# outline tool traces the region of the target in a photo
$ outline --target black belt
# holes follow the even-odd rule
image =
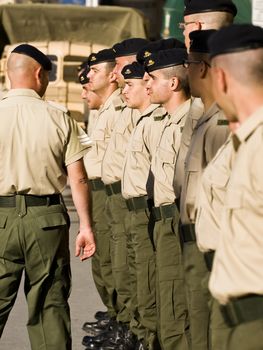
[[[134,211],[142,209],[149,209],[149,202],[147,198],[147,196],[140,196],[142,197],[137,197],[126,199],[126,204],[129,211]]]
[[[233,327],[246,322],[251,322],[256,320],[263,319],[263,296],[261,295],[250,294],[246,296],[230,300],[228,304],[220,306],[221,313],[225,321],[228,326]]]
[[[40,196],[30,195],[20,195],[25,198],[25,202],[28,207],[33,206],[48,206],[53,205],[60,204],[60,196],[59,194],[55,194],[53,195]],[[12,195],[14,196],[0,196],[0,207],[16,207],[16,195]]]
[[[162,219],[164,219],[173,218],[175,214],[175,211],[177,211],[177,208],[175,204],[171,204],[169,205],[165,205],[158,207],[154,207],[153,206],[152,211],[154,218],[155,221],[159,221]]]
[[[121,181],[117,181],[119,182],[113,182],[115,183],[105,185],[105,190],[107,195],[110,196],[114,194],[118,194],[121,193]]]
[[[204,253],[204,258],[208,271],[210,271],[211,273],[212,269],[213,263],[215,251],[212,250]]]
[[[195,225],[193,224],[181,224],[180,227],[180,232],[181,238],[184,243],[191,242],[195,242],[196,240]]]
[[[103,182],[100,178],[95,178],[97,179],[91,179],[89,180],[90,186],[92,191],[97,191],[104,190],[105,188],[105,186]]]

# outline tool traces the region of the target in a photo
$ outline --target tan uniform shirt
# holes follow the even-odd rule
[[[179,198],[181,194],[181,191],[184,179],[185,169],[185,161],[188,150],[193,132],[198,120],[200,119],[204,112],[204,107],[202,102],[200,98],[191,98],[191,103],[182,133],[180,147],[178,155],[176,161],[174,176],[173,184],[175,193],[177,198]]]
[[[233,156],[234,152],[230,136],[225,143],[219,150],[216,155],[207,166],[202,176],[200,187],[200,195],[199,204],[195,226],[197,239],[197,244],[200,250],[204,252],[211,250],[216,250],[218,245],[221,229],[221,223],[223,208],[225,201],[226,189],[231,173],[231,166],[233,162]]]
[[[164,109],[158,105],[152,104],[144,111],[132,133],[131,137],[127,146],[127,151],[125,156],[122,177],[122,194],[125,199],[147,195],[152,199],[153,191],[152,176],[149,176],[151,161],[160,136],[166,113]]]
[[[194,223],[196,218],[196,209],[198,204],[200,183],[201,176],[204,169],[215,155],[217,151],[227,139],[229,132],[227,125],[224,125],[226,121],[223,114],[219,109],[216,104],[213,104],[209,110],[198,121],[194,129],[189,148],[185,162],[185,177],[181,193],[180,210],[181,220],[183,224],[187,224]]]
[[[82,158],[87,151],[88,145],[83,145],[79,142],[81,138],[87,138],[87,136],[74,120],[67,115],[62,106],[61,109],[44,101],[34,90],[28,89],[14,89],[9,91],[0,103],[1,126],[0,129],[0,152],[1,156],[0,179],[0,195],[11,195],[15,193],[37,195],[46,195],[62,192],[66,185],[67,180],[67,176],[65,167],[74,162]]]
[[[90,110],[88,120],[88,125],[87,132],[90,137],[91,134],[96,121],[98,118],[99,111],[97,110]]]
[[[263,295],[263,221],[263,168],[262,164],[263,144],[263,106],[240,126],[233,137],[233,145],[236,152],[236,156],[228,186],[226,196],[224,215],[219,244],[215,257],[212,273],[209,285],[211,293],[220,303],[225,304],[231,298],[245,295],[250,293]]]
[[[190,100],[188,100],[179,106],[166,122],[161,134],[161,135],[152,164],[152,170],[154,177],[154,200],[155,206],[165,205],[174,203],[175,197],[173,186],[173,178],[176,160],[180,146],[182,131],[190,106]]]
[[[113,92],[98,112],[98,115],[93,125],[90,137],[93,143],[89,152],[85,155],[84,160],[85,167],[88,175],[89,179],[101,178],[101,167],[102,161],[113,130],[117,120],[120,118],[122,107],[121,93],[120,89]]]
[[[111,184],[121,180],[123,163],[127,145],[132,132],[140,116],[139,110],[132,109],[127,107],[123,101],[122,111],[119,119],[114,130],[103,159],[102,166],[102,179],[105,184]]]

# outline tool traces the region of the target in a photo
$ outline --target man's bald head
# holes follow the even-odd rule
[[[31,89],[35,90],[40,96],[44,95],[46,88],[48,84],[48,72],[44,70],[42,66],[34,59],[26,55],[14,52],[12,52],[9,57],[7,63],[7,73],[10,80],[11,88],[14,89],[20,88]]]
[[[263,64],[262,66],[263,58],[263,48],[259,48],[257,49],[249,50],[241,52],[233,53],[226,54],[217,56],[212,59],[212,63],[213,67],[220,68],[226,72],[230,76],[238,83],[249,88],[251,87],[262,86],[263,80]]]
[[[197,13],[184,16],[185,30],[184,28],[185,45],[189,51],[190,42],[189,35],[192,31],[201,30],[206,30],[213,29],[217,30],[225,26],[232,24],[234,18],[232,13],[226,12],[216,11],[218,12],[209,12]]]
[[[262,105],[263,101],[263,70],[262,66],[263,56],[263,28],[249,24],[236,24],[221,29],[210,36],[208,43],[212,66],[212,74],[213,86],[216,100],[220,107],[225,111],[226,115],[233,117],[236,116],[240,122],[243,121],[252,114],[255,109]]]

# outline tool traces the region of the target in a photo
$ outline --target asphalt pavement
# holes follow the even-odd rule
[[[78,229],[78,219],[72,200],[69,188],[66,188],[64,195],[64,199],[68,208],[71,220],[70,239],[71,259],[72,281],[72,289],[69,301],[70,305],[72,325],[73,350],[85,350],[84,346],[81,345],[81,341],[85,333],[81,328],[84,322],[88,320],[94,321],[94,313],[98,310],[106,310],[100,300],[93,281],[91,271],[91,262],[90,260],[83,262],[74,256],[74,245],[75,239]],[[16,302],[10,315],[0,342],[0,350],[30,350],[30,343],[28,337],[26,326],[27,318],[27,307],[23,291],[23,284],[22,282]]]

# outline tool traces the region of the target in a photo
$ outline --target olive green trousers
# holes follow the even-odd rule
[[[114,287],[116,291],[116,295],[117,321],[125,323],[129,323],[131,319],[131,286],[128,262],[127,241],[127,230],[129,230],[127,217],[130,215],[124,199],[121,194],[113,194],[107,197],[106,202],[106,211],[108,218],[108,222],[110,226],[111,237],[110,238],[110,251],[112,268],[112,272]]]
[[[95,232],[96,252],[92,258],[92,271],[94,282],[103,303],[107,308],[108,313],[112,317],[116,317],[116,291],[115,291],[113,278],[110,249],[110,242],[111,232],[107,217],[105,204],[107,199],[107,196],[104,189],[96,191],[92,191],[92,207],[93,227]]]
[[[205,262],[203,254],[199,250],[195,242],[183,243],[183,259],[185,279],[187,303],[189,312],[191,347],[192,350],[205,350],[209,349],[210,338],[209,331],[210,314],[208,304],[210,297],[208,290],[202,287],[202,282],[207,275],[208,271]]]
[[[130,212],[130,238],[128,243],[129,253],[129,264],[131,271],[130,276],[136,277],[136,282],[133,282],[132,285],[137,284],[133,291],[132,299],[136,306],[130,325],[131,330],[137,335],[139,339],[143,339],[148,349],[156,349],[155,344],[157,337],[157,326],[156,303],[156,291],[155,268],[155,254],[152,243],[149,237],[148,228],[149,215],[148,210],[139,210]]]
[[[219,303],[213,298],[210,303],[211,311],[211,332],[212,350],[263,350],[263,319],[257,320],[250,322],[246,322],[234,327],[231,327],[226,324],[223,318],[219,307]]]
[[[189,326],[188,321],[188,315],[186,299],[181,246],[178,231],[175,234],[172,217],[155,222],[154,233],[154,242],[156,250],[156,287],[158,335],[161,346],[163,350],[188,350],[189,346],[187,336]]]
[[[16,196],[16,208],[0,208],[0,337],[2,333],[10,312],[15,302],[23,272],[25,273],[24,289],[28,307],[28,321],[27,326],[32,350],[71,350],[70,315],[68,301],[71,285],[69,242],[68,217],[64,207],[60,205],[26,207],[24,196]]]

